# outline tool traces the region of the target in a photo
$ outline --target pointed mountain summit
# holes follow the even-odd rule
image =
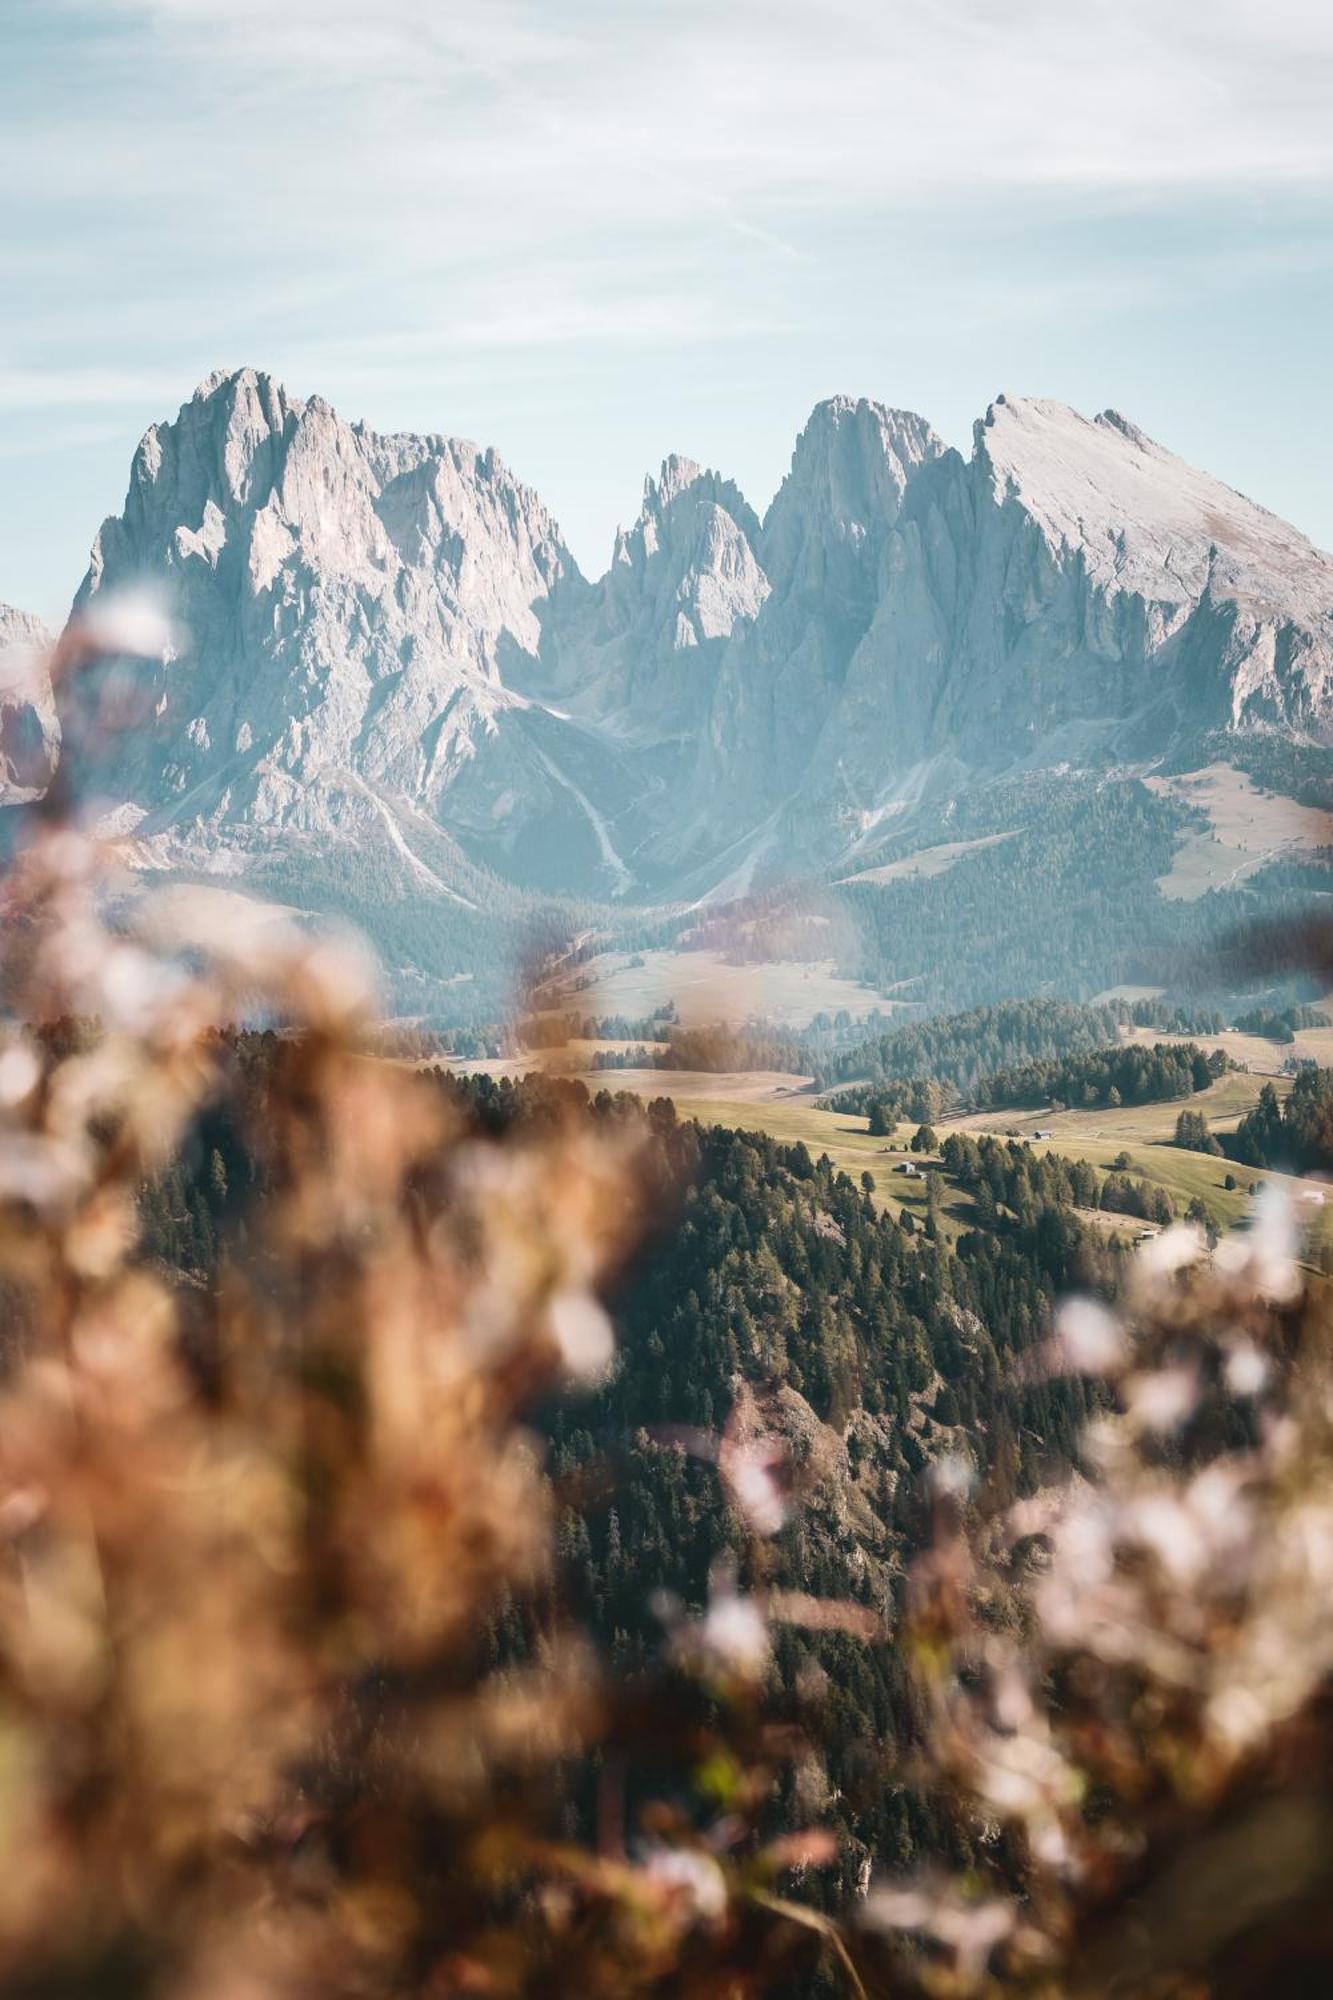
[[[922,417],[868,400],[836,396],[818,404],[797,441],[789,471],[765,518],[761,547],[766,570],[776,592],[801,591],[853,599],[864,592],[866,574],[873,571],[912,477],[921,466],[943,455],[946,446]]]
[[[671,844],[674,855],[704,866],[709,843],[730,847],[767,823],[801,785],[826,721],[837,708],[848,669],[886,586],[886,555],[905,495],[915,475],[947,449],[923,418],[867,400],[836,396],[817,405],[796,443],[790,469],[755,539],[768,587],[758,615],[738,629],[721,665],[713,713],[701,740],[699,763]],[[743,884],[776,855],[769,828],[729,880]]]
[[[975,427],[975,456],[997,502],[1012,494],[1041,529],[1052,549],[1082,547],[1091,579],[1107,590],[1164,603],[1176,598],[1198,600],[1209,588],[1250,592],[1293,611],[1327,602],[1333,563],[1292,527],[1213,477],[1190,466],[1113,409],[1090,420],[1054,401],[1000,397]]]
[[[1093,769],[1155,758],[1219,731],[1274,732],[1300,740],[1333,742],[1333,561],[1275,516],[1180,460],[1114,412],[1090,420],[1056,402],[1001,397],[977,425],[971,460],[949,451],[910,480],[886,553],[884,588],[812,758],[798,816],[818,852],[864,842],[906,796],[932,784],[956,788],[1005,768],[1065,765]]]
[[[1333,562],[1287,524],[1180,460],[1113,411],[1089,420],[1055,402],[998,397],[977,427],[970,458],[948,448],[920,415],[840,396],[817,405],[796,443],[788,474],[762,521],[733,481],[680,455],[666,458],[599,581],[582,577],[549,512],[491,451],[446,436],[381,435],[251,369],[210,377],[173,421],[153,427],[136,453],[124,511],[100,531],[79,601],[148,577],[164,585],[192,645],[144,685],[144,725],[99,759],[94,782],[149,866],[235,875],[271,893],[350,906],[382,936],[404,912],[397,951],[424,956],[418,911],[484,924],[532,892],[647,905],[719,895],[872,854],[909,813],[1000,774],[1062,769],[1106,773],[1248,734],[1333,743]]]
[[[642,741],[677,737],[703,728],[714,698],[718,665],[731,634],[755,619],[770,589],[755,552],[760,530],[757,517],[734,482],[675,454],[664,461],[658,478],[646,478],[642,508],[632,528],[617,533],[611,567],[593,594],[581,627],[576,616],[562,627],[564,691],[584,714],[592,707],[605,723]]]
[[[246,370],[209,378],[173,422],[152,428],[137,451],[124,513],[103,526],[79,600],[149,575],[163,582],[191,642],[190,653],[161,671],[154,727],[136,733],[98,772],[98,785],[141,808],[140,840],[157,843],[159,859],[231,872],[245,869],[256,850],[334,839],[382,850],[395,875],[418,892],[452,894],[456,861],[432,834],[474,838],[479,858],[517,866],[534,814],[544,825],[537,849],[556,865],[608,888],[620,870],[601,866],[602,836],[529,728],[531,706],[516,685],[535,670],[555,594],[583,583],[550,515],[493,452],[454,438],[380,434],[343,420],[322,399],[297,400],[268,376]]]
[[[1144,606],[1147,648],[1181,672],[1176,700],[1182,723],[1195,719],[1230,728],[1252,727],[1318,736],[1327,730],[1333,694],[1333,558],[1270,512],[1174,455],[1114,410],[1089,421],[1055,402],[998,400],[977,431],[977,461],[989,474],[993,491],[1014,495],[1054,551],[1077,548],[1099,605],[1133,597]],[[1174,659],[1164,650],[1177,637]]]

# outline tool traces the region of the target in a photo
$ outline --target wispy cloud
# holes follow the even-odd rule
[[[43,367],[7,366],[0,361],[0,412],[24,412],[117,406],[132,407],[142,403],[145,397],[163,392],[163,372],[91,366]]]
[[[1170,0],[824,0],[672,0],[489,0],[484,9],[450,0],[247,0],[111,0],[126,20],[150,28],[174,57],[230,66],[241,88],[228,113],[277,101],[324,106],[326,135],[360,167],[388,124],[396,131],[399,172],[468,170],[484,203],[488,182],[528,175],[527,202],[539,215],[576,193],[599,215],[628,208],[650,187],[652,212],[672,212],[704,195],[772,201],[914,201],[988,177],[1007,185],[1144,188],[1327,183],[1333,174],[1328,85],[1333,78],[1333,14],[1309,0]]]
[[[0,425],[45,411],[124,420],[128,444],[220,358],[289,367],[297,389],[376,398],[368,417],[502,430],[541,403],[554,456],[565,398],[615,471],[648,426],[605,415],[605,400],[636,371],[662,425],[705,411],[722,429],[799,421],[809,385],[908,391],[909,382],[840,374],[866,362],[926,379],[911,342],[933,350],[1028,332],[1035,387],[1048,388],[1057,325],[1105,321],[1105,352],[1116,358],[1130,301],[1160,315],[1188,307],[1191,289],[1261,265],[1262,244],[1232,245],[1233,224],[1276,238],[1279,263],[1300,210],[1326,232],[1333,190],[1333,9],[1300,0],[911,0],[152,0],[42,0],[6,38],[0,70],[0,254],[10,281],[0,362]],[[1153,259],[1153,233],[1171,216],[1198,229],[1198,254]],[[1104,246],[1129,217],[1142,247],[1108,271]],[[0,512],[0,540],[26,526]]]
[[[124,435],[123,427],[112,422],[71,422],[58,420],[42,424],[40,431],[0,434],[0,461],[36,460],[86,452],[90,449],[123,443]]]
[[[333,261],[343,281],[381,288],[386,314],[404,280],[466,281],[480,299],[520,261],[614,251],[628,293],[674,284],[686,249],[698,297],[713,299],[729,258],[796,264],[826,219],[919,217],[965,204],[1278,198],[1333,189],[1333,11],[1301,0],[1019,0],[555,0],[145,0],[96,0],[100,31],[88,33],[89,0],[53,0],[47,18],[65,21],[71,50],[44,75],[16,76],[0,135],[0,172],[22,190],[29,228],[88,235],[91,261],[164,294],[172,277],[205,303],[226,277],[255,289],[307,273],[312,303]]]

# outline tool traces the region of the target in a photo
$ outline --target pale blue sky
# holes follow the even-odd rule
[[[1333,10],[1319,0],[542,0],[0,0],[0,598],[58,618],[77,584],[99,519],[120,506],[135,442],[216,367],[253,363],[379,427],[445,430],[495,445],[552,507],[585,568],[604,567],[616,523],[633,517],[644,473],[676,449],[723,468],[763,511],[813,402],[841,390],[918,408],[957,444],[996,392],[1052,394],[1090,412],[1110,405],[1332,546]]]

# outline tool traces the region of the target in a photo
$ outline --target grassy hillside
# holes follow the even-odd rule
[[[1284,1065],[1291,1059],[1316,1062],[1320,1067],[1333,1067],[1333,1026],[1297,1029],[1289,1043],[1282,1043],[1251,1033],[1229,1032],[1213,1035],[1199,1033],[1185,1037],[1149,1028],[1128,1028],[1123,1031],[1126,1038],[1149,1045],[1155,1042],[1171,1043],[1191,1040],[1206,1051],[1219,1048],[1233,1061],[1256,1073],[1275,1077],[1285,1074]],[[1320,1004],[1327,1007],[1333,1004],[1326,995]]]
[[[921,1222],[927,1209],[923,1181],[906,1173],[912,1128],[902,1125],[892,1142],[869,1135],[866,1118],[822,1109],[804,1080],[774,1073],[721,1074],[638,1070],[583,1076],[590,1089],[626,1090],[646,1099],[670,1097],[685,1115],[734,1129],[759,1131],[785,1143],[803,1142],[814,1156],[827,1152],[835,1166],[857,1178],[869,1171],[877,1200],[895,1216],[908,1209]],[[1215,1156],[1183,1150],[1170,1143],[1181,1104],[1175,1101],[1134,1107],[1042,1113],[1000,1111],[941,1118],[935,1126],[942,1140],[950,1130],[1025,1137],[1035,1150],[1088,1160],[1103,1173],[1124,1153],[1131,1172],[1165,1188],[1183,1212],[1196,1195],[1202,1198],[1219,1227],[1233,1227],[1247,1211],[1250,1183],[1271,1179],[1296,1188],[1316,1185],[1293,1177],[1243,1168]],[[1233,1129],[1268,1081],[1284,1096],[1290,1080],[1234,1071],[1188,1101],[1221,1134]],[[955,1188],[944,1190],[940,1224],[949,1239],[975,1225],[971,1201]],[[1131,1217],[1104,1217],[1105,1226],[1133,1235],[1140,1226]],[[490,1067],[513,1074],[535,1066],[519,1062]],[[1030,1137],[1037,1128],[1051,1135],[1039,1141]],[[1229,1173],[1238,1183],[1232,1191],[1224,1185]]]

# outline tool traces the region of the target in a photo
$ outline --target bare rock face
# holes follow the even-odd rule
[[[945,446],[921,417],[868,401],[834,398],[818,405],[795,447],[792,464],[755,541],[769,586],[759,615],[737,630],[719,672],[716,694],[703,741],[686,827],[702,825],[711,799],[707,836],[693,839],[694,856],[703,861],[707,842],[744,845],[747,828],[764,826],[800,788],[822,733],[835,726],[848,670],[887,585],[887,555],[901,507],[914,476],[945,453]],[[770,827],[740,862],[737,886],[776,852]]]
[[[141,851],[157,862],[235,873],[275,846],[344,839],[390,845],[420,891],[460,888],[458,855],[441,862],[438,835],[456,844],[467,861],[523,886],[615,897],[654,886],[653,831],[672,816],[714,698],[719,660],[734,629],[754,620],[769,590],[754,549],[759,523],[733,484],[680,458],[667,460],[600,586],[587,586],[544,508],[491,454],[447,438],[383,437],[344,422],[322,401],[298,402],[269,378],[249,372],[209,379],[173,423],[151,430],[136,455],[125,513],[102,527],[79,602],[149,576],[165,582],[191,650],[164,667],[146,705],[152,719],[88,773],[108,804],[133,802]]]
[[[372,838],[387,843],[422,889],[438,888],[436,865],[414,847],[418,820],[474,834],[500,854],[517,844],[533,814],[586,820],[551,776],[516,684],[537,661],[554,592],[582,582],[547,511],[492,453],[450,438],[386,437],[345,422],[323,401],[298,402],[270,378],[249,371],[209,379],[175,421],[152,429],[137,451],[124,513],[101,529],[79,601],[150,576],[165,582],[190,649],[160,672],[152,724],[113,751],[96,782],[144,809],[140,840],[207,866],[240,867],[246,851],[280,839]],[[587,854],[567,858],[596,872],[596,842],[585,824]]]
[[[802,813],[830,851],[867,836],[905,793],[937,771],[953,785],[1015,765],[1068,763],[1094,769],[1154,756],[1213,730],[1274,731],[1303,740],[1333,742],[1333,561],[1279,519],[1179,460],[1112,411],[1090,421],[1057,403],[999,399],[977,426],[972,460],[948,452],[913,479],[891,538],[880,599],[810,765]]]
[[[546,509],[490,452],[447,437],[380,436],[252,371],[210,378],[174,421],[150,430],[135,459],[125,511],[101,529],[79,602],[148,577],[164,583],[191,647],[146,684],[143,725],[100,756],[92,782],[136,832],[144,864],[245,875],[266,866],[376,869],[388,896],[490,911],[519,889],[640,902],[734,892],[792,869],[865,853],[903,801],[1005,770],[1067,763],[1096,771],[1154,758],[1219,729],[1333,742],[1333,562],[1278,519],[1173,456],[1113,412],[1090,421],[1053,402],[998,400],[978,426],[970,460],[948,449],[918,415],[839,397],[818,406],[797,443],[790,471],[762,524],[732,481],[681,458],[667,459],[599,583],[582,578]],[[0,698],[0,778],[30,780],[54,741],[46,709]]]
[[[701,728],[711,708],[720,660],[733,633],[753,623],[770,591],[758,558],[759,522],[734,483],[677,455],[663,463],[658,479],[646,479],[642,509],[632,528],[617,533],[611,567],[599,584],[580,598],[568,593],[552,631],[552,685],[574,712],[641,746],[670,741]]]
[[[643,509],[632,531],[618,536],[612,566],[601,591],[604,618],[620,654],[620,697],[638,727],[681,730],[698,726],[710,707],[721,652],[736,630],[754,622],[770,592],[756,553],[760,524],[735,484],[680,457],[665,460],[658,481],[646,481]]]
[[[922,417],[871,401],[837,397],[819,403],[796,444],[791,468],[771,506],[762,531],[763,559],[775,591],[817,615],[835,608],[854,618],[876,585],[885,547],[909,484],[921,467],[944,455],[946,446]]]
[[[11,607],[0,604],[0,804],[16,804],[40,795],[47,785],[58,753],[59,729],[44,659],[52,640],[40,620]]]
[[[1333,717],[1333,560],[1283,521],[1167,451],[1113,410],[1090,422],[1055,403],[999,401],[978,428],[974,466],[1001,504],[1011,498],[1025,510],[1062,575],[1076,568],[1084,589],[1087,670],[1065,697],[1074,714],[1105,701],[1096,688],[1096,662],[1124,661],[1125,677],[1109,687],[1131,711],[1165,694],[1181,728],[1271,729],[1326,739]]]

